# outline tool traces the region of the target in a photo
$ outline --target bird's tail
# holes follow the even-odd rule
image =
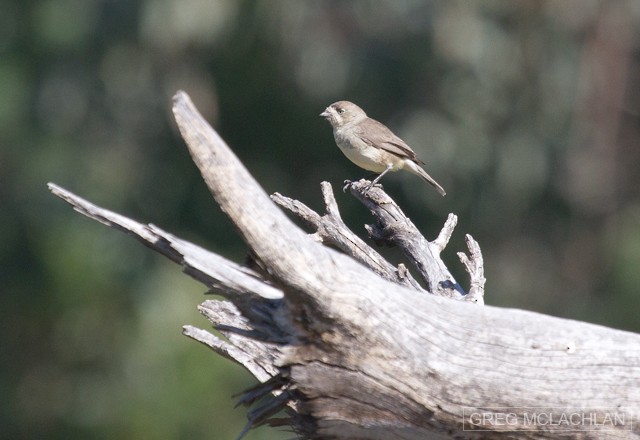
[[[435,188],[442,196],[446,196],[446,191],[419,165],[412,161],[406,161],[407,169],[419,176]]]

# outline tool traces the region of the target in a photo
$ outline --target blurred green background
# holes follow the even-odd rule
[[[164,228],[239,262],[247,249],[210,197],[177,132],[170,113],[171,95],[183,88],[269,192],[279,191],[321,210],[320,180],[331,181],[347,224],[364,236],[362,225],[371,220],[365,208],[339,190],[343,179],[363,176],[336,148],[329,125],[317,115],[329,104],[340,99],[353,100],[411,144],[449,194],[444,199],[412,174],[396,174],[383,179],[384,186],[429,239],[437,234],[449,211],[459,215],[458,229],[444,257],[463,285],[468,281],[454,253],[463,249],[463,233],[470,233],[480,242],[485,258],[488,304],[526,309],[640,332],[640,197],[639,105],[640,101],[640,2],[576,0],[535,1],[412,1],[62,0],[34,1],[0,0],[0,352],[0,438],[233,439],[246,422],[232,395],[254,383],[246,372],[181,335],[181,324],[209,325],[195,310],[206,289],[180,272],[179,268],[125,236],[78,215],[46,191],[46,182],[53,181],[100,205]],[[286,439],[293,434],[265,428],[249,433],[248,439]],[[394,262],[402,259],[395,250],[384,250]]]

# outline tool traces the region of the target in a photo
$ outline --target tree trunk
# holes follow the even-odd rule
[[[248,428],[265,423],[290,426],[302,438],[323,439],[528,438],[639,438],[640,394],[640,335],[525,311],[483,306],[484,276],[480,246],[467,234],[468,255],[458,254],[471,278],[468,294],[452,276],[440,258],[457,222],[452,214],[434,241],[427,241],[382,189],[363,181],[348,184],[349,191],[371,209],[377,224],[368,228],[373,240],[390,242],[402,248],[426,288],[421,287],[404,265],[394,267],[343,225],[329,183],[321,185],[327,212],[321,216],[299,202],[275,194],[272,201],[213,129],[203,119],[183,91],[174,97],[174,112],[180,131],[215,200],[232,220],[251,250],[251,265],[244,267],[178,238],[152,225],[144,225],[96,206],[51,183],[49,188],[85,215],[127,233],[184,266],[186,272],[229,300],[206,300],[199,309],[228,340],[187,325],[183,332],[247,368],[261,383],[244,394],[240,402],[250,406]],[[274,201],[315,230],[309,235],[294,224]],[[276,417],[284,409],[285,417]]]

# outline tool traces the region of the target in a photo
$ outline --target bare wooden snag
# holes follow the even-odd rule
[[[363,180],[348,184],[348,190],[371,210],[376,223],[368,228],[371,238],[400,246],[422,283],[417,282],[405,265],[394,267],[343,223],[330,184],[321,184],[326,212],[319,215],[300,202],[277,194],[269,197],[218,135],[200,115],[185,92],[176,93],[173,109],[180,131],[215,200],[234,223],[250,249],[252,267],[239,265],[149,224],[145,225],[97,206],[51,183],[51,191],[71,204],[78,212],[130,235],[183,266],[185,272],[228,300],[206,300],[199,309],[226,339],[188,325],[183,333],[249,369],[261,384],[245,392],[239,402],[249,406],[247,429],[263,424],[288,427],[304,439],[551,438],[640,438],[640,335],[519,310],[482,306],[485,280],[480,245],[467,234],[468,254],[458,254],[471,279],[467,294],[439,258],[457,223],[452,213],[435,239],[427,241],[387,194]],[[310,234],[297,227],[277,205],[304,222],[312,230]]]

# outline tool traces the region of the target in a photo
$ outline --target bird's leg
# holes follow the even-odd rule
[[[383,176],[393,168],[393,164],[389,163],[384,171],[375,178],[369,186],[369,188],[373,187]]]

